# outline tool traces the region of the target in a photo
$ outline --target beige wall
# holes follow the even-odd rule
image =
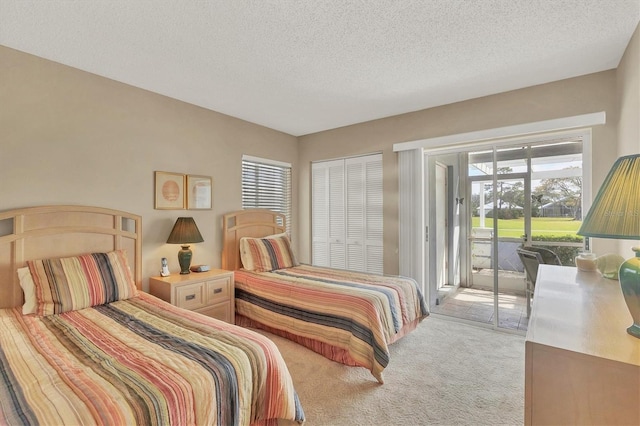
[[[640,24],[634,34],[616,71],[617,75],[617,96],[620,113],[618,127],[618,136],[619,140],[618,151],[619,156],[640,153]]]
[[[241,208],[241,155],[246,154],[292,163],[297,171],[297,141],[295,137],[129,86],[88,73],[0,46],[0,210],[47,204],[71,204],[94,205],[132,212],[143,216],[143,271],[145,287],[149,276],[159,273],[161,257],[167,257],[171,271],[179,270],[177,259],[178,246],[165,243],[176,217],[194,216],[205,242],[191,246],[194,252],[193,263],[220,264],[222,214]],[[154,210],[154,174],[156,170],[213,176],[213,209],[209,211],[179,210]],[[294,190],[297,177],[293,174]]]
[[[397,154],[392,151],[392,145],[396,143],[564,117],[602,111],[607,113],[607,125],[593,127],[593,185],[597,188],[604,178],[617,153],[617,126],[616,77],[615,69],[598,73],[429,109],[359,124],[305,136],[299,138],[299,172],[300,176],[299,195],[299,257],[302,262],[310,260],[310,163],[314,161],[378,151],[383,151],[384,194],[384,272],[392,274],[398,273],[398,201]],[[594,249],[598,252],[616,250],[615,242],[600,240]]]
[[[387,118],[296,138],[292,136],[158,95],[0,46],[0,206],[0,210],[46,204],[78,204],[95,205],[130,211],[143,216],[143,273],[145,278],[158,272],[160,257],[168,257],[172,271],[177,270],[176,247],[164,243],[177,216],[194,216],[206,242],[194,246],[194,262],[219,266],[221,245],[221,215],[241,207],[240,159],[243,153],[292,163],[294,188],[293,237],[301,261],[310,261],[310,162],[373,152],[383,152],[384,178],[384,268],[386,273],[398,273],[397,155],[391,149],[395,143],[601,111],[607,111],[607,124],[593,128],[593,183],[595,191],[618,155],[638,151],[638,62],[639,37],[637,30],[618,69]],[[214,181],[213,211],[162,211],[153,209],[153,174],[156,170],[212,176]],[[601,252],[616,250],[615,241],[599,240],[594,250]]]
[[[640,153],[640,24],[634,34],[617,69],[617,95],[619,107],[618,138],[618,156]],[[619,253],[627,259],[632,253],[628,248],[634,245],[633,241],[621,240],[619,244]],[[635,244],[640,244],[637,240]]]

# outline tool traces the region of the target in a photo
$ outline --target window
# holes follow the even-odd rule
[[[287,224],[287,232],[290,233],[291,225],[291,165],[287,163],[243,155],[242,164],[242,205],[243,209],[259,208],[272,210],[285,215]]]

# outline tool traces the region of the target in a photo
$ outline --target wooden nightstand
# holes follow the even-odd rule
[[[234,286],[233,272],[219,269],[213,269],[207,272],[184,274],[186,275],[174,274],[167,277],[156,276],[149,279],[149,292],[153,295],[176,306],[201,313],[233,324],[235,315]]]

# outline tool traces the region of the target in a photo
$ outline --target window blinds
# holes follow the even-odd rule
[[[284,214],[286,218],[287,230],[290,234],[291,218],[291,167],[289,164],[253,157],[243,156],[242,167],[242,205],[243,209],[257,208],[267,209]]]

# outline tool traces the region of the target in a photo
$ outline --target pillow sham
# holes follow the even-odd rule
[[[263,272],[292,267],[298,265],[291,247],[290,241],[287,234],[283,233],[260,238],[256,238],[244,237],[240,239],[240,254],[244,269],[259,272]]]
[[[22,309],[23,315],[26,315],[35,313],[37,309],[37,302],[35,294],[35,285],[31,276],[30,271],[28,267],[22,267],[17,270],[20,285],[23,291],[24,297],[24,303]]]
[[[133,279],[124,250],[118,250],[106,253],[94,253],[64,258],[57,258],[27,261],[27,264],[34,282],[37,303],[36,312],[39,316],[46,316],[100,305],[137,296],[138,292]]]

